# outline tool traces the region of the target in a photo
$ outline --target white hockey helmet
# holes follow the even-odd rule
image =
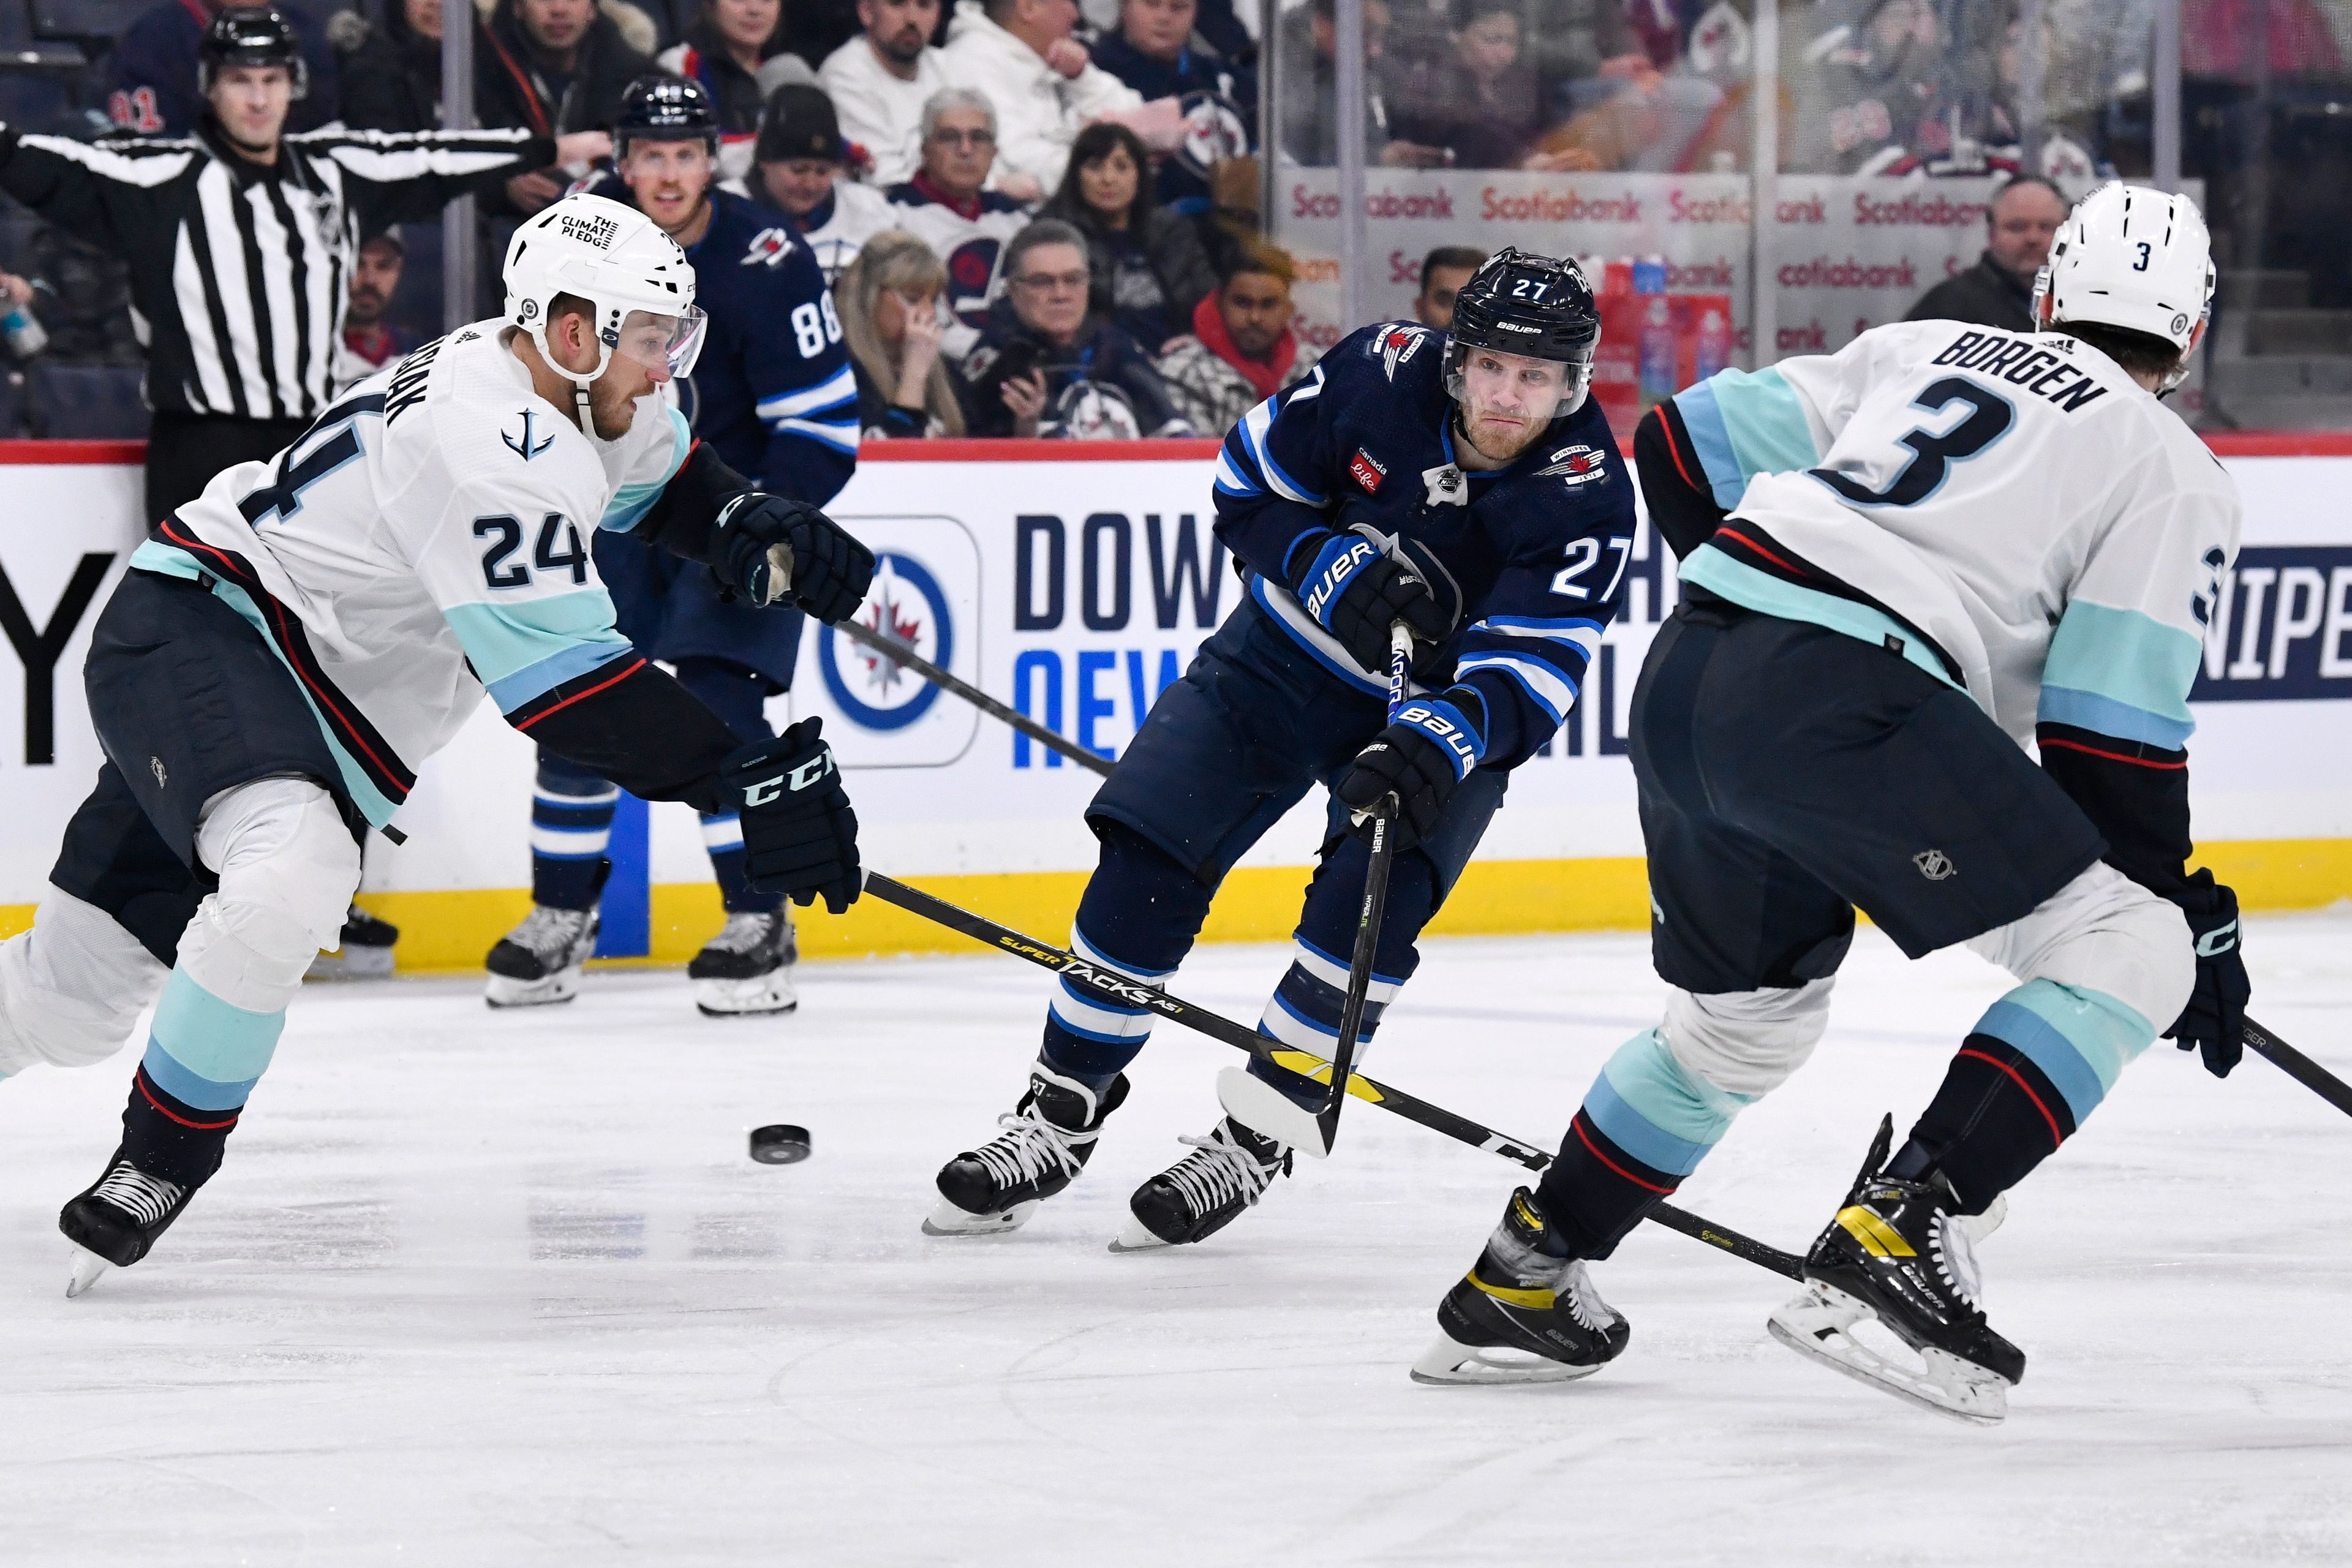
[[[2140,332],[2169,342],[2184,355],[2184,365],[2166,384],[2168,391],[2185,374],[2186,354],[2200,338],[2209,316],[2217,278],[2205,221],[2189,197],[2111,181],[2084,196],[2060,226],[2034,286],[2033,316],[2037,328],[2058,328],[2071,323],[2105,325]]]
[[[566,195],[521,225],[510,242],[503,268],[506,318],[529,334],[550,367],[574,383],[577,422],[593,437],[588,389],[618,353],[668,378],[689,375],[703,340],[706,318],[694,302],[697,277],[677,243],[643,213],[622,203],[586,193]],[[594,370],[583,374],[565,369],[550,352],[545,334],[552,300],[567,293],[592,302],[600,353]]]

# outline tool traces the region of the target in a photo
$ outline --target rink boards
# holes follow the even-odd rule
[[[1087,747],[1112,757],[1243,590],[1210,526],[1211,443],[953,443],[875,445],[833,510],[877,549],[883,566],[862,617]],[[2252,909],[2315,908],[2352,889],[2352,437],[2235,437],[2215,442],[2248,503],[2244,547],[2214,616],[2196,708],[2192,778],[2201,856]],[[810,627],[793,693],[772,705],[772,719],[818,712],[850,775],[867,863],[1050,938],[1064,933],[1094,852],[1081,816],[1096,779],[834,634]],[[100,765],[78,675],[95,613],[141,535],[139,447],[121,443],[0,443],[0,620],[16,666],[0,692],[0,931],[28,921],[65,822]],[[1568,731],[1514,775],[1507,802],[1436,929],[1465,933],[1641,927],[1647,916],[1625,727],[1634,674],[1675,591],[1671,561],[1644,526],[1628,565],[1624,612],[1605,637]],[[371,842],[363,901],[403,926],[403,968],[468,968],[526,908],[531,748],[486,705],[449,750],[430,763],[397,821],[408,843]],[[695,817],[682,805],[626,810],[616,834],[606,951],[681,962],[719,919]],[[1210,921],[1212,940],[1285,936],[1322,826],[1319,803],[1296,809],[1228,880]],[[951,949],[959,940],[867,900],[845,917],[803,917],[803,950],[822,956]]]

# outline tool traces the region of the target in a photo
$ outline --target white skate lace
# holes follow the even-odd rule
[[[185,1191],[179,1184],[159,1178],[126,1163],[112,1167],[93,1190],[92,1196],[131,1215],[142,1227],[157,1224],[168,1215]]]
[[[528,951],[550,968],[563,968],[584,938],[594,911],[535,906],[530,914],[505,940]]]
[[[706,944],[706,950],[717,950],[735,953],[753,952],[771,942],[774,922],[781,921],[784,917],[780,911],[772,913],[755,912],[730,912],[721,931]]]
[[[1570,1265],[1556,1287],[1556,1300],[1566,1304],[1572,1317],[1584,1328],[1594,1332],[1603,1332],[1619,1316],[1601,1297],[1593,1284],[1582,1260],[1578,1260]]]
[[[1958,1299],[1973,1310],[1980,1311],[1981,1274],[1964,1217],[1947,1212],[1938,1212],[1929,1237],[1938,1276]]]
[[[1098,1131],[1074,1131],[1053,1123],[1034,1104],[999,1116],[999,1122],[1007,1130],[971,1152],[1001,1187],[1010,1187],[1044,1176],[1051,1167],[1058,1167],[1062,1173],[1075,1177],[1082,1168],[1073,1151],[1079,1146],[1092,1143],[1098,1135]]]
[[[1254,1204],[1279,1171],[1279,1155],[1273,1163],[1264,1163],[1231,1136],[1229,1122],[1222,1121],[1206,1136],[1181,1136],[1179,1142],[1196,1150],[1164,1173],[1197,1218],[1236,1198]]]

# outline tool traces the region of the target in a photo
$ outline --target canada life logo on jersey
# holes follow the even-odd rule
[[[940,691],[924,678],[826,627],[818,639],[819,664],[828,694],[842,712],[862,727],[881,731],[899,731],[916,722],[936,703]],[[952,617],[947,595],[931,572],[909,555],[896,551],[878,553],[875,576],[866,601],[854,617],[859,624],[908,647],[915,654],[942,668],[950,666],[954,651]]]

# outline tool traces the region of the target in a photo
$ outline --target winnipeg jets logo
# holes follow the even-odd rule
[[[526,409],[521,416],[523,421],[520,439],[515,434],[501,433],[503,442],[527,462],[545,451],[553,442],[552,434],[533,441],[534,413]]]
[[[1383,330],[1373,339],[1370,348],[1381,361],[1387,379],[1393,381],[1398,370],[1412,359],[1430,335],[1428,329],[1412,325],[1395,325]]]
[[[1560,476],[1566,485],[1572,487],[1605,480],[1608,477],[1603,455],[1590,446],[1574,445],[1551,453],[1552,461],[1535,471],[1538,476]]]
[[[791,252],[795,242],[788,230],[779,227],[766,229],[754,237],[740,264],[744,267],[761,266],[774,267],[780,264]]]

